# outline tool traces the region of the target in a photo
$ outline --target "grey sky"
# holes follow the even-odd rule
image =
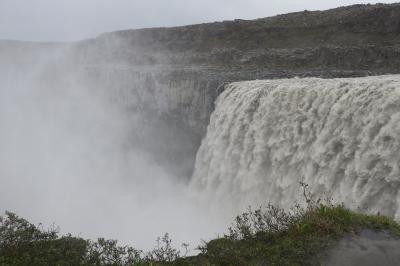
[[[329,0],[0,0],[0,39],[41,40],[50,40],[55,41],[72,40],[93,37],[103,32],[125,29],[161,26],[173,26],[231,19],[237,18],[250,19],[296,11],[306,10],[317,10],[358,3],[392,3],[397,1]]]

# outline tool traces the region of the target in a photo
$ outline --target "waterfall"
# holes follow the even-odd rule
[[[197,155],[192,182],[192,187],[206,195],[210,201],[219,202],[236,210],[252,205],[270,202],[286,208],[292,206],[301,195],[299,185],[300,181],[308,184],[312,193],[317,197],[330,197],[336,202],[342,202],[351,209],[360,208],[366,212],[386,214],[400,219],[399,199],[400,178],[400,76],[389,75],[377,77],[332,79],[307,78],[303,79],[261,80],[231,83],[218,98],[207,131]]]

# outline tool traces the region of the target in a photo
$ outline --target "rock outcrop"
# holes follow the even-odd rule
[[[324,258],[321,263],[322,265],[335,266],[343,265],[356,266],[366,266],[381,265],[394,266],[399,265],[400,255],[398,251],[400,247],[400,243],[399,238],[387,232],[377,232],[365,229],[358,233],[354,234],[348,234],[344,237],[334,246],[323,254]]]
[[[113,91],[116,98],[130,110],[144,111],[150,129],[162,125],[163,133],[151,133],[158,142],[147,144],[142,141],[136,142],[148,150],[160,150],[160,145],[165,147],[164,152],[155,152],[160,161],[170,160],[169,164],[175,165],[183,160],[192,165],[198,147],[207,127],[210,115],[214,108],[214,102],[226,83],[242,80],[281,78],[298,76],[337,77],[347,77],[400,73],[400,4],[357,5],[324,11],[307,11],[254,20],[236,20],[170,28],[158,28],[120,31],[104,34],[96,38],[69,44],[23,44],[9,41],[0,43],[0,61],[22,62],[27,65],[35,62],[35,55],[52,54],[53,66],[69,71],[93,88]],[[191,165],[180,174],[190,175]],[[10,56],[10,48],[16,56]],[[61,55],[56,52],[62,51]]]

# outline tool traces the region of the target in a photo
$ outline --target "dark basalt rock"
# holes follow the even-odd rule
[[[326,78],[376,75],[400,72],[400,4],[357,5],[322,11],[306,11],[253,20],[237,20],[169,28],[157,28],[119,31],[103,34],[96,38],[68,44],[45,44],[4,41],[0,42],[0,64],[7,62],[21,62],[27,65],[34,63],[37,58],[62,51],[61,55],[54,56],[53,65],[62,70],[72,72],[91,88],[115,91],[116,98],[121,94],[120,101],[128,110],[145,112],[150,129],[162,124],[162,133],[149,130],[155,139],[160,139],[159,143],[152,143],[150,148],[141,141],[136,141],[150,151],[157,150],[157,146],[171,144],[172,148],[166,148],[164,153],[157,152],[160,161],[171,160],[170,164],[175,165],[181,161],[191,165],[200,142],[205,133],[210,115],[214,108],[214,101],[227,83],[242,80],[283,78],[316,76]],[[190,167],[185,167],[183,175],[190,175]]]
[[[336,244],[322,255],[323,259],[321,259],[321,265],[334,266],[346,265],[353,266],[369,266],[380,265],[395,266],[399,265],[400,257],[400,243],[399,238],[387,232],[379,232],[365,229],[355,234],[348,234],[345,236]]]

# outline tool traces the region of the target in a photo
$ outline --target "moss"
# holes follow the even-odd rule
[[[167,234],[159,240],[159,249],[154,250],[144,257],[142,252],[128,247],[118,247],[116,241],[100,239],[96,242],[68,236],[59,237],[55,231],[43,231],[21,218],[9,213],[0,219],[0,265],[155,265],[179,265],[183,266],[192,265],[320,265],[324,249],[328,248],[347,233],[356,233],[361,230],[366,229],[389,232],[393,235],[400,236],[400,225],[390,218],[379,215],[367,215],[349,210],[343,205],[334,205],[329,203],[321,203],[310,200],[305,192],[308,207],[304,208],[297,206],[289,212],[271,205],[248,211],[237,217],[228,234],[223,237],[212,240],[200,247],[201,253],[197,256],[179,258],[177,252],[171,245],[171,241]]]
[[[230,235],[208,242],[202,249],[202,265],[320,265],[320,259],[319,255],[325,249],[332,245],[346,233],[356,233],[362,229],[382,230],[387,231],[400,237],[400,225],[390,218],[379,215],[367,215],[351,211],[342,205],[316,204],[304,210],[300,209],[297,213],[285,216],[286,220],[276,221],[276,225],[282,225],[282,230],[257,230],[254,223],[263,215],[271,215],[271,211],[265,210],[248,211],[244,216],[249,217],[247,227],[241,223],[232,230]],[[195,265],[196,261],[191,258],[191,262]]]

